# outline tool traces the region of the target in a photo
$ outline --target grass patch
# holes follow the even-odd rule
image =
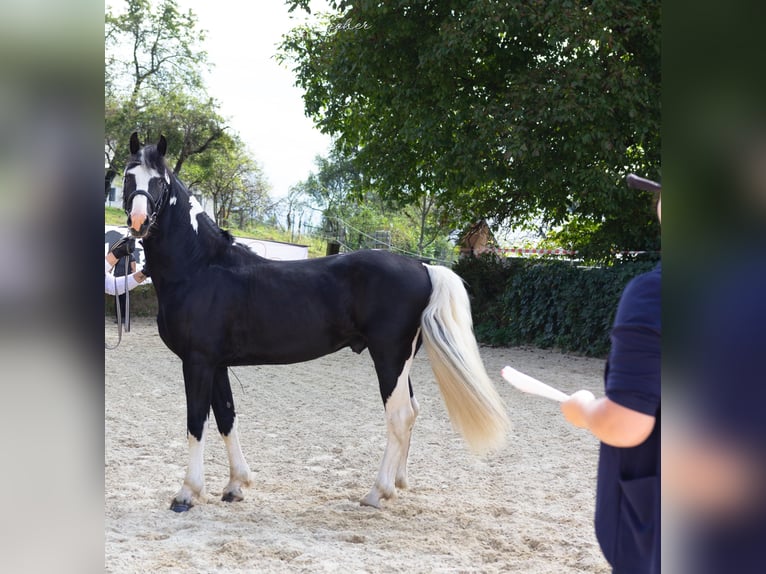
[[[121,208],[111,207],[105,207],[105,225],[126,226],[127,219],[125,212]]]

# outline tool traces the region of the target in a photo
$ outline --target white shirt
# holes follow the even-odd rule
[[[126,282],[125,277],[115,277],[112,272],[112,267],[105,258],[105,293],[111,295],[126,293]],[[127,275],[127,290],[131,290],[140,284],[134,277],[134,273]]]

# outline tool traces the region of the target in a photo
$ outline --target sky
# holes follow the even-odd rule
[[[291,16],[283,0],[177,0],[180,10],[190,9],[198,16],[198,27],[207,33],[202,47],[208,54],[208,60],[212,65],[210,73],[205,76],[208,93],[219,102],[221,114],[247,145],[252,156],[261,166],[272,188],[271,195],[276,198],[286,196],[290,187],[306,179],[311,171],[315,171],[314,159],[318,155],[326,156],[330,147],[330,138],[320,133],[305,116],[301,90],[294,86],[294,78],[288,66],[278,64],[274,58],[282,36],[305,19],[302,13],[296,10]],[[323,6],[325,2],[312,2],[312,11]]]

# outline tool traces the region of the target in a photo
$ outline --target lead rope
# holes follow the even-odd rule
[[[117,315],[118,333],[118,339],[115,345],[111,347],[105,340],[105,349],[110,350],[116,349],[121,344],[123,326],[119,301],[119,296],[117,286],[117,277],[113,277],[114,283],[116,315]],[[128,286],[129,261],[129,257],[125,257],[125,267],[124,284],[126,299],[126,317],[128,322],[125,331],[130,332],[129,323],[130,319],[129,310],[129,298],[130,298]]]
[[[125,300],[126,298],[125,307],[125,317],[126,321],[125,328],[125,332],[130,332],[130,296],[128,286],[128,275],[130,272],[130,261],[131,257],[125,257]]]

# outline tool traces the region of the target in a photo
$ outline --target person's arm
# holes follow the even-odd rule
[[[662,463],[662,492],[673,506],[690,514],[717,519],[747,515],[748,511],[762,509],[764,502],[762,486],[766,477],[766,464],[761,453],[733,437],[720,437],[703,432],[692,434],[683,431],[666,433],[663,428]]]
[[[128,237],[123,237],[114,243],[105,257],[105,292],[112,295],[125,293],[124,278],[122,287],[115,288],[114,283],[114,277],[111,272],[114,267],[122,257],[130,257],[135,248],[135,239]],[[135,272],[136,265],[135,260],[132,260],[130,265],[132,274],[128,280],[128,290],[132,289],[142,282],[148,277],[148,273],[144,273],[145,268],[138,272]]]
[[[105,268],[105,271],[109,271],[116,265],[119,260],[111,251],[106,255],[105,260],[108,265],[109,266]]]
[[[129,257],[135,249],[135,240],[130,237],[122,237],[113,244],[106,256],[106,260],[113,268],[122,257]]]
[[[126,281],[125,277],[115,277],[112,273],[106,272],[105,275],[105,293],[111,295],[120,295],[126,293]],[[148,277],[141,271],[127,276],[127,290],[131,290],[143,282]]]
[[[637,446],[645,441],[651,433],[655,423],[655,417],[624,407],[606,397],[595,399],[592,393],[588,391],[578,391],[561,404],[561,409],[566,419],[575,426],[588,430],[601,441],[612,446],[625,448]]]
[[[626,448],[640,445],[652,434],[660,401],[661,342],[660,329],[660,272],[658,267],[651,272],[635,277],[626,287],[620,299],[611,336],[612,343],[605,378],[605,396],[596,400],[591,392],[583,390],[578,391],[560,405],[566,419],[574,425],[588,430],[604,443],[616,447]]]

